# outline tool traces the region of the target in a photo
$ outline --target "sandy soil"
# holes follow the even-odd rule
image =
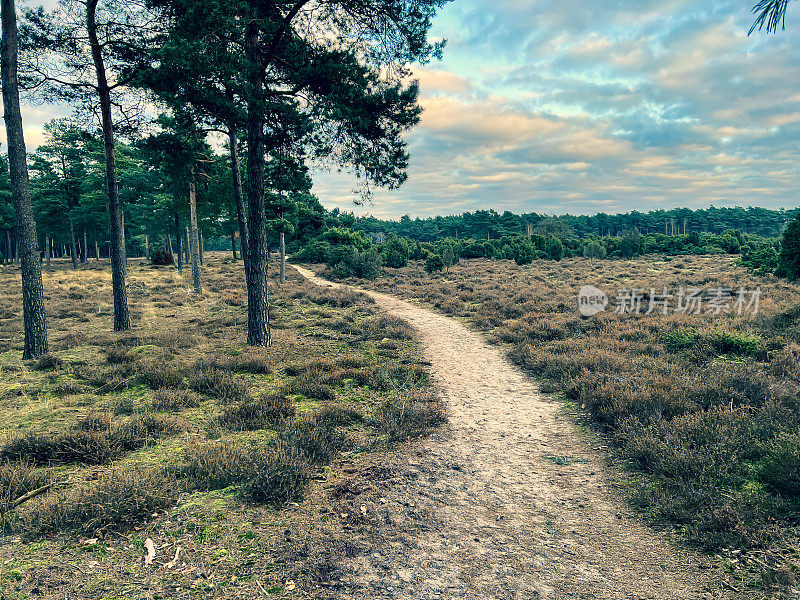
[[[455,320],[384,294],[368,292],[384,310],[407,321],[416,329],[435,384],[446,403],[449,425],[431,438],[415,441],[404,451],[384,456],[382,464],[361,470],[336,493],[341,498],[335,516],[320,532],[319,544],[310,551],[310,562],[317,561],[316,596],[325,598],[610,599],[709,599],[726,597],[718,585],[719,573],[705,558],[676,548],[659,534],[639,523],[615,494],[597,437],[580,432],[559,404],[542,395],[535,384],[484,339]],[[300,273],[319,285],[335,285],[300,267]],[[340,544],[325,545],[323,536],[337,537]]]

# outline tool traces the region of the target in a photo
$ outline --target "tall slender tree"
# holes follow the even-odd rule
[[[43,287],[39,254],[39,245],[36,225],[33,214],[26,158],[26,149],[20,105],[18,77],[18,39],[16,10],[14,0],[2,0],[0,4],[0,18],[2,22],[2,33],[0,74],[8,148],[10,174],[15,210],[17,238],[21,263],[24,330],[23,360],[38,357],[48,352],[48,342]]]
[[[118,331],[128,330],[131,326],[126,284],[127,259],[125,246],[124,209],[120,194],[115,151],[118,131],[132,124],[138,105],[130,99],[129,88],[130,77],[121,76],[119,66],[147,47],[157,24],[149,18],[149,14],[138,0],[60,0],[58,8],[48,13],[42,7],[26,13],[28,56],[27,70],[30,74],[31,84],[47,99],[57,98],[75,103],[85,115],[98,116],[102,137],[105,167],[105,181],[110,232],[110,248],[114,305],[114,329]]]
[[[151,5],[162,10],[168,28],[166,40],[158,47],[171,50],[174,61],[165,60],[164,53],[149,62],[165,68],[177,96],[187,98],[208,88],[230,93],[245,125],[247,144],[247,226],[248,344],[261,346],[270,344],[267,274],[268,248],[270,233],[265,180],[265,161],[287,142],[284,135],[287,123],[303,123],[299,136],[292,136],[288,143],[308,147],[316,156],[353,171],[363,182],[365,195],[373,185],[396,187],[404,181],[408,159],[402,134],[418,122],[417,85],[409,82],[408,63],[415,61],[423,62],[440,53],[442,44],[429,44],[427,37],[433,15],[448,0],[353,0],[266,2],[259,0],[224,1],[150,0]],[[222,120],[227,114],[218,94],[211,99],[209,112]],[[226,57],[222,67],[214,59],[218,54]],[[196,105],[209,99],[203,95]]]

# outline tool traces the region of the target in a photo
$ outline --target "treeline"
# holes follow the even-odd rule
[[[45,143],[28,157],[33,210],[38,225],[41,258],[71,258],[74,267],[89,260],[109,257],[110,235],[106,206],[104,157],[101,139],[67,120],[53,120],[45,126]],[[116,161],[119,190],[123,206],[126,256],[150,258],[158,253],[160,260],[181,266],[188,261],[189,187],[182,179],[180,166],[166,159],[159,149],[168,133],[164,132],[116,145]],[[200,250],[229,250],[236,259],[242,251],[236,201],[231,184],[230,156],[226,153],[214,153],[209,149],[196,171],[195,200]],[[271,246],[279,242],[281,228],[299,245],[319,234],[325,223],[325,211],[317,198],[309,192],[311,183],[304,169],[296,165],[299,174],[290,189],[280,191],[272,171],[268,171],[267,207],[271,220],[267,234]],[[0,155],[0,262],[19,260],[7,159]]]
[[[672,255],[694,255],[727,254],[740,255],[740,261],[747,268],[760,274],[773,273],[795,279],[800,273],[800,211],[796,212],[780,239],[744,233],[736,229],[729,229],[719,234],[692,232],[685,234],[667,235],[660,233],[642,234],[636,227],[616,236],[588,236],[580,239],[571,231],[555,226],[553,220],[543,221],[539,231],[546,225],[548,233],[532,233],[524,235],[507,235],[493,239],[481,239],[445,237],[431,243],[390,233],[368,233],[346,226],[353,225],[352,215],[334,210],[327,214],[322,234],[303,245],[296,242],[295,258],[300,261],[328,264],[331,276],[342,278],[353,276],[371,279],[380,276],[383,267],[402,268],[411,260],[424,260],[428,272],[445,270],[463,258],[513,259],[519,265],[531,264],[534,260],[559,260],[572,257],[584,257],[590,259],[627,259],[649,254]]]
[[[340,223],[354,230],[369,233],[392,233],[399,236],[432,243],[444,238],[466,238],[488,240],[509,236],[533,233],[544,235],[554,234],[558,237],[570,237],[585,238],[590,236],[607,237],[621,236],[624,232],[635,229],[644,235],[661,233],[668,236],[685,235],[694,232],[720,235],[727,230],[738,230],[747,234],[769,237],[778,237],[794,215],[795,210],[773,210],[755,207],[715,208],[703,209],[680,208],[646,212],[632,211],[624,214],[568,215],[553,217],[545,214],[531,213],[516,214],[509,211],[498,213],[493,210],[480,210],[455,216],[441,216],[411,219],[407,214],[398,221],[382,220],[372,217],[356,217],[348,213],[342,213]]]

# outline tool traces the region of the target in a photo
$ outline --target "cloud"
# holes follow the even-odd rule
[[[484,208],[499,210],[588,213],[688,206],[727,205],[796,206],[800,157],[800,54],[793,43],[800,28],[800,10],[789,11],[786,33],[746,35],[752,20],[749,3],[738,0],[639,0],[630,3],[617,0],[493,0],[462,0],[448,4],[435,21],[433,36],[448,39],[444,61],[414,68],[421,85],[422,121],[407,138],[412,155],[408,181],[399,191],[377,191],[372,205],[353,207],[355,181],[346,174],[317,172],[314,189],[325,205],[381,216],[453,214]],[[29,107],[24,114],[29,145],[37,143],[36,130],[50,117],[45,109]]]

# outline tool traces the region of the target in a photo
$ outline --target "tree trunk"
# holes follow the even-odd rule
[[[231,246],[233,258],[234,261],[238,260],[237,259],[237,252],[236,247],[235,232],[232,230],[230,234],[231,240]]]
[[[191,248],[189,226],[188,223],[185,228],[185,240],[184,238],[185,244],[185,254],[184,259],[187,264],[191,264],[191,254],[190,256]]]
[[[285,261],[286,257],[285,242],[285,232],[281,231],[279,235],[280,241],[280,263],[279,278],[280,284],[285,284]]]
[[[183,256],[182,239],[180,223],[179,214],[175,211],[175,228],[176,234],[177,256],[177,263],[179,271],[182,271],[183,265]]]
[[[41,268],[38,258],[38,236],[32,208],[26,152],[19,99],[18,78],[18,45],[15,0],[2,0],[0,11],[2,22],[2,40],[0,73],[6,130],[11,185],[15,211],[17,234],[17,247],[22,246],[21,254],[22,294],[24,329],[24,340],[23,359],[29,359],[46,354],[48,350],[46,319]]]
[[[194,292],[199,295],[202,295],[202,287],[200,267],[200,259],[201,251],[197,220],[196,188],[194,172],[194,168],[192,168],[189,189],[190,211],[190,225],[191,235],[190,239],[191,267]]]
[[[11,240],[10,230],[6,230],[5,234],[6,240],[6,260],[13,263],[13,252]]]
[[[174,258],[174,255],[172,242],[170,234],[168,232],[167,237],[167,241],[165,246],[165,250],[169,253],[170,256]]]
[[[73,221],[71,217],[69,217],[70,239],[70,256],[72,264],[73,269],[77,269],[78,263],[77,241],[76,240]]]
[[[47,267],[51,267],[52,244],[52,239],[48,235],[46,238],[45,250],[46,256],[46,263]]]
[[[233,187],[236,204],[238,225],[239,229],[241,254],[245,265],[245,275],[247,279],[249,273],[247,268],[248,256],[248,242],[249,236],[247,218],[245,210],[240,169],[238,151],[238,142],[235,125],[229,126],[229,138],[231,157],[231,166],[233,182]]]
[[[127,275],[128,264],[127,247],[125,225],[125,219],[124,206],[120,199],[119,205],[120,203],[121,225],[122,223],[121,230],[123,263],[124,271],[125,275]]]
[[[248,256],[245,266],[248,274],[247,282],[248,294],[248,333],[247,344],[254,346],[269,346],[271,342],[269,323],[269,305],[267,281],[268,277],[268,243],[264,180],[265,170],[265,118],[262,103],[264,99],[263,81],[257,69],[251,69],[248,79],[249,89],[247,100],[248,117],[247,122],[248,154],[247,158],[248,237],[246,241]],[[258,46],[258,28],[254,19],[246,25],[245,44],[245,52],[251,64],[258,64],[260,57]]]
[[[96,238],[94,243],[95,247],[95,257],[98,262],[100,261],[100,255],[99,244],[97,240]]]
[[[127,301],[126,278],[126,259],[123,212],[117,180],[115,153],[115,144],[111,108],[111,98],[100,41],[97,34],[96,15],[98,0],[87,0],[87,30],[91,47],[92,56],[97,78],[97,86],[100,104],[105,157],[105,169],[110,227],[110,239],[112,283],[114,302],[114,331],[130,330],[131,325]]]
[[[146,259],[149,263],[150,259],[149,236],[147,233],[145,236],[145,245]]]
[[[201,231],[200,233],[199,231],[199,246],[198,244],[199,252],[199,257],[200,265],[203,266],[204,264],[204,238]]]
[[[86,231],[84,228],[83,233],[83,243],[81,257],[84,264],[88,262],[88,240]]]

